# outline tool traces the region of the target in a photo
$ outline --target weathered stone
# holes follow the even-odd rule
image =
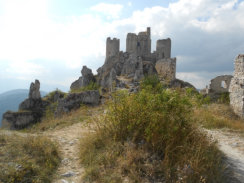
[[[153,63],[149,61],[143,61],[143,73],[145,76],[148,75],[153,75],[157,74],[157,70],[155,68]]]
[[[230,99],[230,104],[236,114],[241,117],[244,118],[244,55],[241,54],[237,56],[235,60],[235,65],[234,76],[231,80],[230,87],[229,85]]]
[[[41,99],[40,88],[40,84],[39,80],[35,80],[35,83],[32,82],[30,86],[29,94],[29,98],[32,99],[36,100]]]
[[[161,59],[156,62],[156,66],[155,67],[157,71],[159,78],[165,81],[170,81],[168,82],[175,80],[176,78],[176,58],[168,58],[166,59]]]
[[[3,126],[7,128],[14,129],[20,129],[24,128],[41,120],[41,118],[45,112],[45,108],[50,104],[49,101],[43,101],[40,96],[40,82],[36,79],[35,83],[31,83],[30,88],[29,94],[29,98],[23,101],[19,106],[19,111],[17,112],[13,112],[9,111],[3,114]]]
[[[209,91],[209,92],[214,93],[219,93],[228,92],[229,90],[230,83],[233,76],[229,75],[224,75],[220,76],[215,77],[217,78],[212,79],[210,84]]]
[[[193,85],[188,82],[186,82],[182,80],[178,79],[175,79],[171,81],[169,85],[170,88],[193,88],[196,92],[197,90]]]
[[[2,127],[5,128],[13,130],[20,129],[22,129],[28,126],[37,122],[41,119],[42,115],[41,114],[37,112],[27,111],[13,112],[9,111],[5,113],[4,112],[2,123]]]
[[[98,105],[100,101],[100,96],[99,91],[95,90],[91,91],[86,91],[79,93],[71,93],[66,97],[62,99],[59,100],[58,103],[56,114],[57,116],[63,113],[65,113],[69,112],[74,109],[78,109],[82,104],[93,105]]]
[[[80,89],[78,88],[84,87],[88,85],[92,82],[95,82],[96,80],[93,74],[91,69],[90,69],[85,66],[84,65],[81,71],[82,77],[79,77],[79,79],[73,82],[70,87],[71,90]]]

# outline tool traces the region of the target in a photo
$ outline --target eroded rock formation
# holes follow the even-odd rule
[[[73,90],[80,89],[78,88],[84,87],[88,85],[92,82],[95,82],[96,80],[92,72],[92,70],[85,66],[84,65],[81,71],[82,76],[80,77],[79,78],[79,79],[75,81],[71,84],[70,89]]]
[[[56,112],[56,116],[58,116],[64,113],[70,112],[71,110],[78,109],[82,104],[91,105],[98,105],[100,101],[100,96],[99,91],[95,90],[91,90],[93,91],[86,91],[79,93],[70,93],[68,96],[64,98],[59,100]]]
[[[13,112],[9,111],[4,114],[3,117],[2,126],[6,128],[15,129],[20,129],[24,128],[41,120],[41,118],[45,112],[45,108],[49,105],[49,101],[43,101],[40,94],[40,82],[37,80],[35,80],[35,83],[31,83],[29,93],[29,98],[23,101],[19,106],[19,111],[17,112]]]

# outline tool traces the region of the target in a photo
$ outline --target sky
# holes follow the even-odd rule
[[[39,79],[41,83],[41,90],[49,92],[58,88],[64,91],[68,91],[71,83],[81,76],[80,70],[84,64],[93,70],[94,75],[97,69],[103,65],[105,59],[106,37],[115,37],[120,39],[120,48],[124,52],[127,33],[145,31],[147,27],[151,27],[152,45],[152,52],[156,48],[156,40],[170,37],[172,42],[172,57],[177,57],[177,78],[190,82],[197,88],[204,88],[213,77],[225,74],[233,74],[233,65],[235,57],[239,54],[244,52],[244,0],[133,0],[106,0],[102,1],[92,0],[0,0],[0,93],[15,89],[28,89],[32,81]]]

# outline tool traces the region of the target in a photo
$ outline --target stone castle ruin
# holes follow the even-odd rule
[[[97,70],[98,74],[98,81],[99,85],[105,88],[109,88],[114,84],[117,86],[121,85],[119,78],[123,77],[127,77],[135,82],[137,82],[141,79],[146,75],[158,74],[162,79],[166,80],[171,81],[175,79],[176,67],[176,58],[171,58],[171,41],[169,38],[160,40],[157,41],[156,51],[151,52],[151,32],[149,26],[145,32],[140,32],[138,35],[134,33],[128,33],[126,40],[126,52],[120,51],[120,40],[115,38],[107,38],[106,47],[106,56],[104,65]]]
[[[234,76],[231,81],[229,89],[230,95],[230,104],[234,111],[237,115],[243,118],[244,116],[244,54],[241,54],[236,57],[234,65]]]
[[[97,70],[97,77],[93,76],[92,71],[85,66],[83,66],[82,71],[82,75],[79,79],[72,83],[70,89],[73,90],[86,86],[91,82],[95,82],[103,88],[110,89],[113,87],[120,88],[125,88],[126,85],[130,85],[132,90],[137,90],[138,83],[144,76],[149,75],[158,75],[159,79],[165,83],[165,84],[169,84],[169,87],[190,87],[195,88],[191,84],[180,80],[176,78],[176,58],[171,58],[171,38],[157,40],[156,46],[156,50],[152,52],[151,49],[151,31],[149,26],[145,32],[139,32],[139,34],[131,33],[127,33],[126,44],[126,51],[124,52],[120,50],[120,40],[116,38],[111,39],[110,37],[107,38],[106,43],[106,55],[104,65]]]

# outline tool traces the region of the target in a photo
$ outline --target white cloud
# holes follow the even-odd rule
[[[100,3],[90,8],[93,11],[104,14],[105,15],[110,19],[115,19],[119,18],[119,16],[123,8],[123,5],[119,4],[110,4],[104,3]]]

